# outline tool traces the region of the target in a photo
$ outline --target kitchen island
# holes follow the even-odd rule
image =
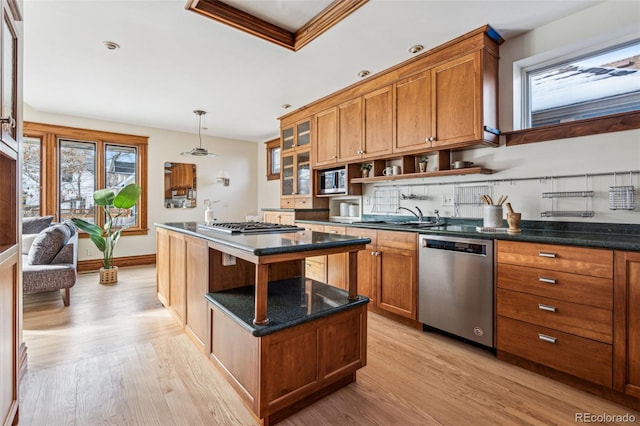
[[[259,421],[266,425],[274,423],[355,380],[356,370],[366,365],[366,324],[368,299],[357,294],[357,254],[371,240],[364,238],[308,231],[274,232],[255,234],[229,234],[206,229],[193,222],[156,224],[158,236],[158,297],[184,326],[187,333],[227,380]],[[304,277],[304,261],[306,257],[349,252],[349,282],[347,291]]]

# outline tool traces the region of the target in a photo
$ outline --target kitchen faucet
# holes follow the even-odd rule
[[[415,206],[415,209],[419,212],[417,213],[416,213],[412,210],[408,208],[404,207],[398,207],[398,210],[407,210],[417,218],[418,218],[419,222],[422,222],[423,220],[423,214],[419,207]]]

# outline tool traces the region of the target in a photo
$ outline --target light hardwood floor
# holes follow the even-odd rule
[[[28,347],[28,369],[21,386],[20,424],[41,426],[94,425],[255,425],[255,421],[232,390],[203,355],[196,350],[155,296],[155,267],[121,268],[118,285],[100,287],[96,274],[82,275],[72,291],[71,307],[64,308],[58,292],[25,296],[24,339]],[[575,424],[575,413],[622,415],[630,412],[640,425],[639,413],[502,362],[487,352],[439,335],[421,332],[369,313],[368,365],[357,372],[357,381],[283,421],[282,425],[521,425]]]

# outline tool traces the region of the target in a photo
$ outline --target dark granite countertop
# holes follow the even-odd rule
[[[254,285],[205,294],[205,298],[227,313],[255,336],[262,336],[342,311],[370,302],[368,298],[360,295],[357,300],[350,301],[346,291],[323,283],[302,277],[277,281],[268,283],[267,314],[270,323],[261,327],[253,324],[255,301],[255,289]]]
[[[510,234],[503,232],[490,233],[477,231],[475,227],[483,225],[481,220],[458,219],[445,218],[445,226],[429,227],[418,227],[396,223],[380,223],[380,221],[393,222],[393,218],[366,217],[360,222],[348,223],[302,220],[295,222],[369,228],[374,229],[414,232],[422,234],[458,236],[463,237],[518,241],[612,249],[619,250],[640,251],[640,224],[622,224],[571,222],[534,221],[525,221],[521,223],[522,230],[521,234]],[[409,220],[412,218],[403,218]]]
[[[308,231],[263,233],[259,234],[231,234],[199,228],[197,222],[175,222],[171,223],[156,223],[155,226],[201,238],[261,256],[308,251],[312,250],[336,248],[367,244],[371,242],[370,238],[365,238]]]

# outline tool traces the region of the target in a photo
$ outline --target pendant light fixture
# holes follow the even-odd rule
[[[207,149],[202,147],[202,140],[201,136],[202,124],[202,116],[206,114],[206,111],[200,110],[196,110],[192,111],[198,116],[198,132],[199,146],[188,151],[183,152],[180,154],[184,156],[205,157],[213,157],[217,155],[213,153],[209,153]]]

